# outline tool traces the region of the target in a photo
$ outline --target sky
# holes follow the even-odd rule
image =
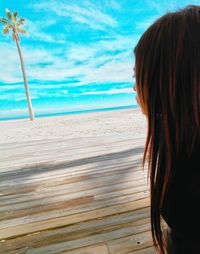
[[[134,59],[133,50],[143,32],[147,29],[149,25],[166,12],[176,10],[190,4],[200,4],[200,0],[195,1],[181,0],[151,0],[57,0],[0,0],[0,17],[5,16],[5,8],[14,11],[18,11],[20,16],[26,18],[25,29],[29,32],[29,36],[20,36],[20,43],[25,62],[26,70],[33,106],[36,115],[78,111],[83,110],[137,105],[132,87],[134,82],[133,75]],[[28,114],[21,70],[16,46],[9,35],[5,36],[0,33],[0,119],[20,117]]]

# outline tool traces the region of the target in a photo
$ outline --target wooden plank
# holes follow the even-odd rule
[[[4,220],[0,222],[0,228],[2,229],[4,228],[8,228],[12,226],[19,225],[26,223],[27,224],[42,221],[44,221],[60,217],[69,216],[75,214],[82,213],[99,209],[106,208],[104,209],[111,207],[115,205],[124,204],[142,199],[149,197],[148,193],[138,192],[140,193],[133,194],[133,196],[129,195],[110,199],[101,201],[97,201],[93,203],[88,203],[77,206],[74,203],[74,206],[66,208],[59,209],[51,211],[43,212],[41,210],[39,214],[31,214],[30,217],[28,213],[27,212],[26,216],[7,220]],[[40,210],[39,206],[38,209]]]
[[[70,251],[65,251],[59,254],[109,254],[108,252],[107,245],[105,244],[102,245],[97,246],[93,246],[85,247],[81,248]]]
[[[54,162],[60,159],[66,158],[65,161],[79,160],[84,159],[86,155],[88,160],[89,158],[90,161],[104,158],[113,159],[118,157],[122,157],[122,155],[126,157],[134,156],[139,154],[142,156],[143,151],[144,147],[144,142],[136,144],[133,149],[130,140],[128,145],[123,145],[123,150],[119,144],[112,148],[112,146],[103,146],[99,145],[92,148],[86,146],[81,150],[77,152],[78,148],[70,154],[69,147],[72,145],[69,143],[67,143],[66,148],[62,148],[56,147],[50,154],[49,147],[46,148],[46,153],[44,152],[45,150],[40,146],[36,148],[32,148],[29,144],[26,144],[26,151],[23,151],[23,149],[17,149],[16,151],[12,151],[15,155],[14,167],[18,166],[19,168],[21,163],[23,165],[32,162],[31,165],[36,161],[42,163],[49,161]],[[0,171],[5,173],[5,166],[9,166],[11,158],[13,161],[13,158],[9,156],[8,158],[3,157],[4,152],[2,152],[2,160],[0,166]],[[12,168],[7,167],[6,172],[13,170],[13,166]],[[29,147],[31,153],[25,153]],[[105,151],[109,150],[111,153],[106,155]],[[54,159],[56,153],[56,159],[52,160],[52,156]],[[33,154],[33,150],[38,151]],[[91,156],[88,158],[88,154]],[[18,154],[19,152],[20,150],[20,154]],[[23,170],[20,171],[23,172]],[[79,145],[80,147],[80,142]]]
[[[3,254],[25,254],[27,249],[28,248],[24,248],[19,250],[14,250],[7,252],[3,252]],[[0,251],[0,253],[1,253],[1,252]]]
[[[111,186],[102,186],[92,189],[88,189],[82,188],[77,190],[77,194],[76,192],[66,188],[58,191],[54,190],[53,192],[43,191],[41,194],[36,192],[31,195],[25,195],[20,198],[20,196],[13,196],[11,200],[9,197],[10,204],[5,199],[0,201],[2,203],[2,207],[0,207],[0,211],[3,212],[21,209],[25,209],[39,205],[45,205],[50,204],[54,202],[69,201],[73,199],[77,199],[82,198],[89,196],[94,196],[96,201],[99,200],[107,199],[112,197],[116,197],[120,195],[130,195],[135,193],[144,192],[148,192],[149,188],[143,180],[137,180],[137,185],[135,181],[125,182],[114,184]],[[94,185],[90,187],[95,187]]]
[[[111,215],[115,214],[134,210],[143,208],[149,206],[149,198],[146,198],[138,200],[127,203],[111,206],[106,208],[102,208],[82,213],[70,215],[42,221],[38,221],[30,223],[27,223],[23,225],[18,225],[14,227],[8,228],[0,228],[0,239],[4,239],[35,232],[42,230],[45,230],[64,226],[83,221],[85,221],[97,218]]]
[[[16,192],[20,193],[33,191],[39,189],[37,188],[46,187],[54,187],[59,188],[63,187],[63,185],[72,183],[71,184],[67,186],[74,186],[75,183],[84,182],[88,180],[89,181],[99,181],[100,176],[103,179],[104,176],[107,180],[107,176],[116,178],[120,178],[120,175],[123,176],[123,180],[125,177],[129,177],[132,179],[140,177],[142,177],[145,179],[146,175],[146,171],[139,170],[135,170],[134,165],[133,166],[127,168],[124,164],[124,168],[119,168],[117,164],[114,168],[109,168],[105,171],[102,167],[97,170],[93,167],[90,172],[86,172],[79,174],[75,174],[77,175],[72,174],[65,176],[61,175],[60,177],[58,171],[58,177],[53,179],[44,179],[41,181],[37,181],[31,180],[32,176],[26,176],[30,179],[27,183],[24,179],[20,179],[20,182],[16,179],[11,183],[6,186],[1,186],[0,188],[1,194],[0,199],[4,199],[3,198],[4,195],[8,195],[15,194]],[[10,187],[13,186],[12,190]],[[101,172],[98,171],[101,170]]]
[[[143,136],[135,138],[130,137],[128,140],[123,137],[116,136],[114,137],[109,137],[101,140],[97,138],[99,137],[81,138],[77,141],[74,139],[61,139],[56,141],[52,140],[43,140],[42,142],[36,141],[32,141],[16,143],[0,143],[4,146],[3,150],[1,145],[0,148],[0,152],[3,154],[1,155],[9,158],[11,156],[10,152],[15,153],[20,155],[24,154],[31,154],[34,150],[34,154],[41,152],[55,152],[56,151],[64,153],[67,151],[68,155],[75,154],[84,154],[85,151],[95,150],[100,152],[105,151],[105,147],[112,149],[118,150],[122,148],[132,147],[134,143],[134,147],[140,146],[144,146],[145,137]],[[40,148],[38,151],[38,147]]]
[[[22,201],[30,198],[30,202],[33,198],[38,200],[47,197],[47,198],[71,194],[74,199],[77,193],[84,192],[91,193],[85,195],[90,195],[93,193],[98,194],[102,193],[101,190],[105,193],[104,189],[109,192],[114,188],[117,190],[126,188],[130,188],[134,186],[137,187],[141,185],[147,185],[147,180],[144,179],[143,176],[125,177],[113,176],[109,177],[101,178],[97,180],[91,180],[70,184],[65,184],[57,186],[52,186],[48,187],[44,186],[39,186],[39,188],[34,191],[30,191],[29,186],[23,188],[24,195],[21,194],[22,188],[16,190],[17,194],[6,196],[0,197],[0,202],[2,202],[2,205],[6,205],[7,200],[13,199],[13,203],[17,203],[17,198]],[[112,183],[112,185],[109,184]],[[5,204],[4,202],[5,199]]]
[[[136,188],[136,187],[119,191],[115,191],[108,193],[99,194],[95,195],[84,195],[84,193],[79,197],[75,198],[71,195],[67,195],[57,196],[55,198],[46,196],[47,200],[41,199],[42,200],[30,201],[28,202],[25,200],[26,207],[20,208],[16,206],[14,209],[11,205],[7,207],[2,207],[5,209],[0,212],[0,220],[7,220],[12,218],[21,217],[37,213],[54,210],[60,210],[65,208],[74,206],[79,210],[79,206],[85,205],[89,205],[95,198],[95,208],[105,206],[109,202],[111,205],[115,199],[121,200],[120,197],[128,197],[129,202],[132,199],[136,199],[136,193],[140,198],[144,196],[139,194],[142,193],[146,196],[149,196],[149,190],[144,185]],[[112,199],[112,202],[108,201],[108,200]],[[105,201],[106,203],[97,201]],[[93,206],[90,206],[91,211]]]
[[[131,252],[126,253],[128,254],[156,254],[156,251],[154,247],[150,247],[148,248],[143,248],[139,250]]]
[[[34,206],[28,205],[30,206],[25,209],[21,210],[22,209],[16,209],[11,207],[10,209],[3,212],[0,212],[0,220],[6,220],[18,217],[26,216],[28,215],[29,216],[33,214],[37,214],[39,213],[53,211],[61,209],[65,209],[71,207],[75,207],[73,208],[83,205],[88,205],[94,200],[94,196],[86,196],[84,197],[78,198],[65,201],[59,201],[52,203],[51,201],[47,204],[42,203],[37,205],[38,206]]]
[[[3,158],[1,155],[1,159],[0,172],[4,174],[4,175],[8,175],[11,172],[20,168],[20,174],[23,175],[23,174],[29,167],[34,166],[32,165],[38,166],[42,164],[60,164],[64,162],[67,163],[71,162],[75,163],[75,161],[80,161],[86,159],[91,163],[95,160],[102,161],[103,159],[107,160],[111,160],[123,158],[133,158],[142,157],[143,149],[144,148],[140,148],[141,152],[139,154],[139,148],[135,149],[131,147],[126,147],[130,149],[125,150],[125,148],[121,149],[117,151],[115,150],[111,153],[106,156],[105,151],[109,150],[111,148],[110,147],[104,148],[104,151],[100,154],[97,152],[94,153],[94,151],[87,154],[88,153],[73,155],[70,156],[68,153],[59,153],[56,149],[53,154],[48,154],[44,156],[41,152],[40,155],[31,157],[31,161],[28,157],[33,155],[31,154],[25,154],[21,155],[21,159],[14,153],[16,157],[15,160],[17,161],[13,161],[13,167],[9,167],[10,163],[10,160],[13,160],[13,158]],[[89,158],[88,154],[90,154]],[[56,155],[56,159],[54,156]],[[26,167],[23,166],[26,165]]]
[[[117,229],[121,229],[126,227],[130,227],[134,222],[138,221],[142,222],[145,218],[149,223],[149,218],[150,212],[149,208],[145,208],[137,210],[116,215],[113,215],[105,217],[100,217],[96,219],[82,222],[62,227],[63,228],[52,229],[22,236],[16,238],[4,240],[3,242],[0,242],[0,253],[8,251],[14,249],[20,249],[28,246],[33,248],[46,245],[47,243],[50,244],[56,243],[64,241],[68,241],[94,235],[95,234],[99,234],[112,231]]]
[[[32,176],[34,178],[39,178],[41,175],[42,177],[49,176],[56,176],[59,172],[59,175],[68,173],[70,176],[70,173],[80,172],[84,170],[90,171],[90,168],[97,169],[97,165],[106,169],[106,166],[110,168],[110,167],[124,165],[122,166],[128,167],[132,166],[134,169],[135,165],[137,168],[142,162],[142,157],[137,155],[134,156],[133,154],[128,157],[124,155],[122,150],[121,152],[121,156],[118,152],[114,157],[97,156],[92,158],[90,156],[89,158],[85,156],[84,158],[72,160],[69,161],[66,159],[59,162],[37,163],[33,163],[30,165],[25,166],[21,168],[19,167],[12,171],[0,172],[1,176],[2,176],[1,180],[10,180],[18,178],[19,179],[28,177]]]
[[[145,232],[144,232],[133,235],[115,240],[109,241],[107,243],[108,249],[110,254],[124,254],[129,252],[138,250],[143,249],[148,247],[152,247],[152,241],[151,232],[149,231]]]
[[[3,149],[1,145],[0,147],[0,151],[5,153],[6,154],[10,155],[9,151],[15,150],[21,153],[21,149],[24,149],[25,151],[29,151],[29,146],[32,150],[36,147],[43,147],[47,149],[53,150],[60,148],[69,148],[67,149],[73,151],[78,151],[78,149],[82,149],[84,151],[83,147],[84,148],[95,147],[101,147],[105,146],[116,147],[116,143],[121,145],[117,147],[121,147],[125,144],[138,144],[144,144],[145,136],[143,135],[136,136],[130,137],[127,140],[127,137],[122,135],[119,135],[115,136],[111,136],[100,138],[96,136],[92,137],[81,137],[78,139],[72,138],[71,140],[70,138],[56,139],[31,140],[24,142],[12,142],[10,143],[0,142],[5,145]],[[67,145],[70,144],[70,147]],[[28,148],[27,146],[28,143]]]
[[[12,198],[14,203],[18,203],[18,199],[22,199],[26,197],[32,198],[34,197],[38,199],[43,196],[48,195],[48,197],[52,195],[52,196],[59,192],[60,192],[59,196],[60,195],[64,194],[68,189],[68,193],[73,193],[91,189],[96,189],[105,186],[110,186],[109,181],[112,181],[113,185],[116,185],[120,183],[127,183],[132,182],[133,184],[137,181],[142,181],[147,184],[147,179],[140,173],[137,174],[129,172],[121,172],[118,174],[104,174],[96,177],[82,178],[77,178],[81,181],[75,182],[68,181],[70,182],[65,183],[65,181],[60,181],[60,184],[56,182],[52,182],[45,184],[37,185],[37,187],[30,185],[25,185],[22,187],[15,186],[14,190],[5,189],[4,192],[0,198],[1,206],[6,204],[6,202],[10,204]]]
[[[121,229],[117,229],[109,232],[103,232],[100,234],[95,234],[88,237],[83,237],[69,241],[65,241],[40,247],[33,248],[29,248],[26,252],[28,254],[39,254],[37,253],[44,254],[57,254],[64,251],[72,250],[78,248],[89,246],[92,244],[105,243],[105,241],[108,241],[108,244],[111,239],[118,239],[125,236],[130,235],[135,235],[137,239],[140,232],[145,232],[149,230],[150,228],[150,223],[147,223],[147,219],[142,221],[137,221],[133,223],[129,226]],[[110,251],[108,247],[109,253]]]
[[[39,166],[32,166],[33,173],[28,169],[23,173],[25,174],[20,174],[20,171],[18,172],[7,174],[0,173],[1,179],[0,185],[1,189],[5,188],[7,185],[14,184],[23,185],[23,183],[35,183],[33,182],[42,183],[48,180],[55,180],[64,177],[65,179],[69,178],[95,174],[95,173],[100,174],[104,172],[110,172],[116,170],[116,173],[124,169],[124,171],[130,170],[133,172],[144,172],[141,169],[141,160],[136,158],[123,161],[116,159],[106,162],[102,162],[97,167],[96,163],[92,163],[79,165],[70,165],[64,162],[61,164],[52,165],[44,164]],[[98,169],[101,168],[101,171]]]
[[[90,173],[89,174],[85,172],[84,174],[77,176],[72,176],[74,175],[64,177],[60,176],[58,179],[54,179],[54,181],[50,181],[49,179],[43,179],[43,181],[36,181],[36,183],[30,181],[26,182],[24,179],[20,179],[20,181],[17,181],[17,180],[10,185],[0,187],[1,194],[0,199],[3,200],[3,196],[8,195],[16,194],[16,192],[18,193],[29,192],[43,188],[43,189],[50,188],[50,190],[53,190],[53,186],[57,191],[60,187],[65,189],[65,185],[66,183],[68,188],[72,188],[76,183],[78,186],[87,185],[87,184],[90,186],[92,182],[99,183],[101,178],[102,178],[103,183],[104,181],[105,183],[109,176],[113,181],[116,180],[119,182],[124,179],[127,180],[127,178],[129,179],[133,179],[142,178],[147,181],[146,176],[146,172],[141,170],[135,170],[133,166],[128,168],[124,167],[124,171],[116,166],[116,170],[111,169],[105,170],[107,171],[102,170],[101,173],[97,172],[93,169],[94,172]],[[98,169],[101,170],[101,168]],[[28,177],[31,178],[31,176]]]
[[[13,181],[13,183],[6,186],[1,186],[0,189],[0,200],[2,200],[6,199],[6,200],[13,195],[17,196],[17,194],[20,194],[20,198],[24,193],[26,194],[32,192],[41,190],[47,188],[57,187],[57,189],[62,188],[64,184],[65,185],[71,184],[71,186],[74,186],[74,184],[87,181],[87,180],[94,181],[99,178],[108,176],[111,177],[115,176],[116,179],[118,175],[119,181],[121,177],[125,180],[129,175],[129,178],[134,179],[141,178],[146,179],[146,183],[147,182],[146,175],[146,171],[138,170],[136,170],[132,167],[127,168],[125,167],[121,169],[116,166],[116,170],[112,169],[103,170],[102,171],[100,167],[101,173],[97,172],[93,170],[95,172],[87,173],[87,172],[79,174],[68,176],[59,176],[54,178],[56,179],[48,179],[41,181],[34,181],[36,180],[31,181],[31,175],[28,182],[20,180],[20,184],[17,179]],[[7,197],[4,196],[9,196]]]
[[[1,176],[2,176],[1,180],[11,180],[14,178],[20,179],[24,177],[32,175],[35,178],[41,176],[45,177],[45,172],[47,174],[56,175],[59,171],[60,175],[64,170],[64,173],[70,173],[78,171],[79,173],[83,169],[88,170],[92,166],[97,165],[97,161],[99,163],[98,168],[102,166],[111,166],[116,165],[120,166],[123,162],[123,166],[131,166],[133,167],[141,165],[142,158],[141,154],[140,156],[132,154],[128,157],[122,150],[120,153],[115,153],[114,156],[110,155],[110,157],[106,156],[87,157],[87,153],[84,158],[77,158],[77,157],[73,160],[71,159],[70,161],[66,159],[63,160],[63,158],[67,158],[68,154],[67,154],[62,157],[62,161],[57,160],[40,163],[36,159],[37,163],[33,162],[32,161],[31,165],[27,164],[26,166],[20,167],[19,166],[15,169],[13,169],[15,165],[13,163],[12,171],[5,169],[5,172],[0,172]]]
[[[0,163],[0,219],[3,219],[0,223],[0,253],[5,254],[39,254],[63,253],[74,254],[112,254],[108,251],[107,244],[111,244],[114,250],[121,239],[126,239],[127,247],[123,253],[132,254],[134,243],[127,239],[150,231],[149,214],[149,197],[146,172],[141,170],[142,151],[144,144],[144,136],[136,137],[133,132],[131,138],[123,134],[113,135],[113,132],[106,136],[90,137],[81,138],[49,139],[34,140],[0,146],[0,152],[2,156]],[[147,248],[141,244],[140,253],[134,249],[135,254],[146,254]]]

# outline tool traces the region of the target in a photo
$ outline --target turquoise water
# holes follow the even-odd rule
[[[109,110],[128,108],[137,107],[137,104],[135,100],[135,94],[132,89],[132,83],[121,83],[99,84],[90,84],[78,87],[76,82],[72,81],[71,82],[55,83],[54,84],[48,83],[38,84],[35,82],[29,84],[33,107],[36,117],[42,117],[66,114],[76,114]],[[0,83],[1,94],[0,95],[0,120],[6,120],[28,118],[28,114],[27,103],[23,83],[9,84],[4,84]]]
[[[42,117],[57,116],[66,115],[79,114],[83,114],[97,112],[111,111],[120,110],[135,108],[139,107],[136,105],[134,106],[125,106],[110,108],[102,108],[89,110],[75,111],[69,112],[65,112],[50,114],[52,113],[46,114],[41,114],[41,115],[39,114],[35,116],[38,118]],[[9,118],[10,117],[2,118],[0,120],[6,121],[4,120],[11,120],[24,119],[28,117],[29,116],[15,116],[17,117],[13,117]]]

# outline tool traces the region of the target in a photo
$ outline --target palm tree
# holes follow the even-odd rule
[[[16,43],[19,56],[20,60],[21,67],[23,76],[24,84],[26,95],[27,100],[28,104],[28,108],[29,112],[30,120],[32,120],[34,119],[34,115],[33,111],[32,106],[29,89],[28,86],[26,75],[24,62],[20,46],[20,42],[19,33],[22,34],[28,34],[28,32],[22,28],[24,24],[25,20],[26,19],[18,17],[18,13],[16,12],[12,12],[7,9],[6,10],[6,14],[7,18],[1,18],[0,21],[3,25],[3,34],[10,34],[8,33],[12,32],[12,38]]]

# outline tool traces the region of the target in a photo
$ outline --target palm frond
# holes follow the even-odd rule
[[[2,32],[4,33],[2,34],[7,34],[11,31],[10,30],[9,28],[4,28]]]
[[[17,17],[18,13],[17,12],[13,12],[12,14],[13,18],[13,22],[16,23],[17,21]]]
[[[17,21],[20,22],[25,22],[26,19],[25,18],[21,18]]]
[[[13,16],[11,11],[7,9],[6,10],[6,14],[8,19],[11,21],[13,20]]]
[[[11,23],[5,18],[1,18],[0,21],[0,23],[7,24]]]
[[[17,22],[17,24],[16,22],[17,26],[23,26],[24,25],[25,19],[24,18],[20,18]]]
[[[17,18],[18,14],[19,13],[15,11],[13,14],[14,17]]]
[[[4,27],[5,28],[13,29],[13,25],[8,23],[9,24],[5,24]]]
[[[24,34],[28,35],[28,31],[25,30],[17,27],[17,29],[16,29],[18,33]]]
[[[18,33],[22,34],[26,34],[27,36],[28,32],[25,30],[21,28],[23,27],[25,20],[25,18],[18,17],[18,13],[17,11],[13,12],[9,11],[11,10],[6,9],[6,14],[7,18],[0,18],[0,23],[4,24],[3,25],[3,34],[8,34],[12,29],[14,33],[18,34]]]
[[[4,24],[3,30],[4,29],[12,29],[12,26],[11,28],[9,24]]]

